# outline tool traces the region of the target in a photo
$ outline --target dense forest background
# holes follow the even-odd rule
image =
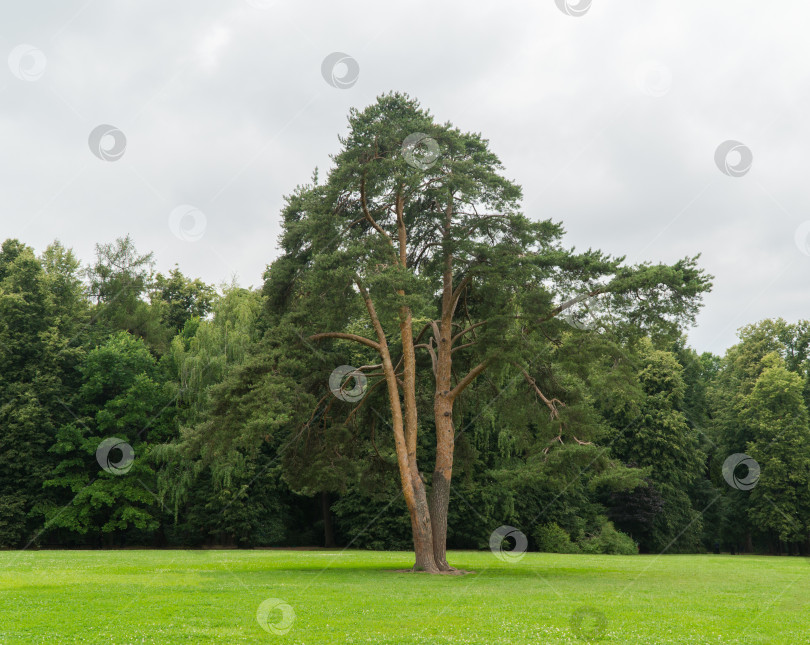
[[[154,271],[154,259],[127,237],[98,246],[95,261],[84,267],[71,250],[54,241],[41,255],[16,239],[5,240],[0,253],[0,547],[225,546],[347,546],[376,549],[409,549],[412,545],[409,518],[401,496],[385,403],[371,378],[366,405],[347,418],[354,406],[330,394],[328,379],[336,366],[364,360],[352,344],[315,347],[279,320],[269,266],[263,289],[208,285],[174,268],[166,275]],[[485,548],[494,529],[510,524],[527,534],[530,548],[550,551],[616,553],[729,551],[807,554],[810,550],[810,322],[790,323],[769,319],[740,329],[738,342],[722,356],[695,353],[683,340],[617,337],[608,324],[555,327],[553,350],[536,368],[560,410],[552,415],[525,381],[487,375],[457,410],[456,475],[451,493],[448,547]],[[736,452],[750,455],[762,470],[755,487],[730,487],[721,472],[724,461]],[[122,447],[112,447],[106,469],[97,452],[110,437],[132,446],[129,460]],[[572,442],[559,431],[560,416],[589,430]],[[431,461],[430,409],[418,451]]]

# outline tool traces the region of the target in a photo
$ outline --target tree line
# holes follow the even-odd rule
[[[57,241],[40,254],[18,240],[5,240],[0,251],[0,546],[337,546],[414,550],[415,568],[433,572],[451,569],[446,548],[485,548],[503,526],[521,532],[531,550],[602,553],[734,551],[805,554],[810,546],[810,323],[767,320],[740,329],[738,342],[722,356],[691,350],[684,337],[712,283],[694,256],[668,264],[628,264],[623,257],[564,247],[562,224],[528,217],[520,211],[521,188],[509,179],[486,138],[437,121],[412,98],[388,93],[364,110],[354,110],[325,181],[316,174],[285,199],[279,257],[268,266],[260,289],[209,285],[174,268],[164,276],[128,236],[96,247],[96,258],[87,266]]]

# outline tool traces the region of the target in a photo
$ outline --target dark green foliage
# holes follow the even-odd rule
[[[644,484],[637,487],[632,490],[612,493],[608,502],[609,507],[608,516],[620,529],[634,537],[639,543],[645,552],[653,550],[656,541],[654,537],[654,523],[664,508],[664,499],[651,480],[647,480]]]
[[[59,462],[45,483],[46,488],[60,490],[59,501],[39,508],[50,529],[61,529],[99,536],[133,528],[149,531],[157,529],[160,519],[160,507],[155,496],[157,490],[155,469],[149,462],[149,445],[174,438],[174,425],[176,386],[165,378],[143,341],[125,332],[117,332],[102,346],[90,351],[80,367],[82,378],[80,388],[66,404],[72,412],[73,419],[59,428],[51,452],[59,456]],[[97,461],[96,452],[102,441],[108,438],[121,439],[132,447],[135,457],[130,470],[124,474],[105,472]]]
[[[173,310],[182,326],[163,357],[133,333],[112,330],[104,316],[93,317],[73,254],[56,243],[37,259],[29,248],[8,240],[0,257],[1,405],[0,541],[9,547],[35,542],[66,545],[147,544],[264,546],[322,544],[324,528],[317,495],[331,490],[336,542],[366,548],[409,548],[411,530],[396,487],[393,447],[379,390],[373,390],[348,425],[342,421],[352,405],[323,394],[331,367],[344,360],[358,364],[368,359],[364,349],[338,343],[334,352],[307,344],[293,326],[273,321],[264,304],[269,297],[234,287],[212,300],[212,317],[206,320],[209,290],[175,270],[163,285],[168,290],[134,306],[151,308],[157,321]],[[740,343],[722,360],[690,351],[679,341],[671,352],[643,339],[629,342],[611,325],[598,333],[561,330],[560,343],[538,348],[535,383],[549,397],[562,401],[557,418],[505,364],[474,385],[457,411],[456,472],[449,515],[448,545],[452,548],[486,548],[492,530],[505,523],[525,528],[532,548],[558,552],[633,553],[637,542],[645,552],[686,552],[713,548],[802,549],[807,536],[808,440],[806,345],[803,326],[770,321],[742,330]],[[764,469],[760,483],[750,492],[729,489],[718,470],[731,447],[755,457]],[[137,458],[126,475],[104,473],[94,458],[99,442],[112,435],[131,442]],[[430,460],[434,446],[426,432],[419,449]]]
[[[198,279],[189,279],[180,272],[179,268],[175,266],[166,277],[159,273],[155,276],[152,294],[152,303],[159,306],[162,323],[171,331],[172,335],[177,334],[191,318],[204,318],[211,310],[215,294],[214,288]]]
[[[583,553],[618,555],[633,555],[638,553],[638,547],[630,537],[619,531],[617,531],[611,522],[607,521],[601,525],[599,532],[596,535],[590,536],[580,541],[578,545]]]
[[[216,483],[209,468],[202,471],[187,494],[187,500],[176,524],[167,526],[171,543],[196,546],[203,545],[268,546],[288,543],[289,532],[296,518],[292,517],[290,507],[294,497],[280,479],[279,468],[272,466],[273,457],[263,454],[255,460],[246,462],[232,473],[228,484],[223,486]]]
[[[0,546],[17,546],[25,544],[38,535],[41,525],[32,515],[33,509],[45,500],[41,485],[56,462],[49,450],[55,439],[56,427],[70,417],[62,402],[77,384],[73,369],[83,354],[75,345],[87,312],[77,277],[78,266],[71,254],[56,243],[46,251],[44,261],[37,259],[32,250],[15,240],[7,240],[0,251]]]
[[[411,308],[415,335],[438,314],[444,261],[451,256],[455,284],[466,278],[454,321],[458,330],[475,324],[452,361],[454,383],[482,360],[488,367],[457,399],[451,414],[456,434],[447,541],[450,548],[487,548],[492,531],[506,523],[524,530],[531,548],[563,553],[690,552],[714,548],[810,554],[810,323],[767,320],[740,329],[740,341],[722,357],[697,353],[687,346],[683,330],[693,321],[711,281],[691,256],[670,265],[626,262],[597,250],[577,251],[563,247],[563,224],[528,217],[520,211],[521,192],[483,137],[440,122],[407,95],[392,93],[349,115],[349,128],[323,184],[315,177],[288,196],[283,212],[282,254],[268,267],[261,292],[232,285],[219,291],[175,269],[155,275],[153,255],[139,252],[129,236],[96,247],[96,258],[88,268],[57,241],[38,256],[18,240],[5,240],[0,251],[0,545],[233,545],[238,547],[323,544],[332,518],[336,543],[374,549],[411,548],[411,526],[401,498],[389,407],[379,373],[369,367],[369,393],[355,404],[337,399],[328,389],[329,375],[338,364],[374,366],[380,359],[371,348],[342,339],[307,340],[312,333],[334,331],[374,338],[356,282],[366,285],[385,329],[397,330],[401,305]],[[432,365],[426,333],[417,350],[418,462],[428,471],[436,456]],[[733,453],[746,453],[760,463],[762,477],[752,490],[733,490],[721,475],[722,462]],[[104,471],[95,458],[99,443],[114,436],[132,445],[136,460],[124,475]],[[403,139],[416,131],[435,139],[442,154],[429,168],[415,168],[403,155]],[[397,229],[393,200],[404,195],[403,219],[409,240],[407,268],[391,261]],[[446,232],[443,227],[450,194],[457,212]],[[403,353],[395,334],[388,336],[395,361]]]
[[[371,497],[359,491],[348,493],[332,506],[341,543],[354,548],[363,548],[379,550],[408,550],[412,548],[412,539],[410,521],[407,511],[401,501],[401,494],[395,480],[391,479],[391,483],[385,491],[387,495]]]
[[[539,552],[560,553],[580,553],[580,547],[575,543],[571,541],[569,534],[556,523],[553,522],[541,525],[536,528],[533,536],[536,542],[537,548]]]
[[[727,351],[709,385],[710,429],[716,445],[711,472],[713,479],[723,493],[719,535],[725,547],[740,550],[756,550],[772,552],[810,552],[810,514],[807,503],[810,498],[810,427],[807,404],[810,335],[807,320],[792,324],[776,318],[740,329],[740,342]],[[724,481],[721,472],[722,463],[728,456],[737,453],[748,454],[760,464],[761,476],[752,490],[735,490]]]

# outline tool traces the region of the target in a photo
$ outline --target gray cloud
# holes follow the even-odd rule
[[[527,215],[564,221],[569,245],[627,255],[629,261],[668,261],[700,252],[703,264],[717,279],[690,340],[700,350],[720,351],[734,342],[736,327],[768,316],[807,317],[809,257],[800,252],[793,235],[810,216],[803,176],[807,157],[808,47],[803,30],[810,8],[797,0],[774,6],[719,2],[638,0],[618,4],[596,0],[580,19],[564,15],[552,0],[384,4],[367,1],[294,3],[284,0],[155,2],[44,1],[4,7],[0,51],[6,56],[23,43],[40,49],[48,62],[38,81],[21,80],[6,66],[0,73],[0,172],[0,234],[19,237],[41,251],[56,236],[89,261],[95,244],[130,232],[141,250],[154,250],[162,270],[178,262],[185,272],[218,283],[236,274],[243,284],[259,284],[264,266],[276,256],[282,198],[319,167],[325,172],[350,107],[364,107],[385,90],[401,90],[419,98],[438,118],[487,135],[510,175],[523,185]],[[126,133],[127,149],[119,161],[105,162],[90,154],[87,137],[98,124],[112,124]],[[744,177],[726,177],[714,164],[715,148],[730,138],[750,147],[754,165]],[[361,76],[349,90],[330,87],[321,76],[321,61],[336,50],[357,59]],[[205,214],[206,231],[198,241],[183,239],[170,229],[170,213],[180,205],[192,205]]]

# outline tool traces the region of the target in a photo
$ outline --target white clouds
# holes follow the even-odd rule
[[[197,49],[198,56],[204,69],[211,71],[218,67],[224,50],[231,40],[232,32],[231,30],[222,25],[215,25],[209,31],[205,33],[200,42]]]
[[[258,284],[265,264],[275,256],[282,196],[309,178],[315,165],[325,171],[350,107],[368,105],[378,93],[394,89],[412,93],[439,118],[487,136],[511,176],[524,186],[526,214],[563,220],[570,244],[628,255],[629,260],[672,260],[699,252],[717,280],[692,338],[698,348],[718,350],[734,341],[734,327],[767,316],[810,317],[802,297],[810,270],[810,258],[798,252],[793,239],[796,227],[810,216],[804,177],[810,132],[804,118],[810,104],[805,31],[810,7],[797,0],[773,6],[761,3],[642,0],[614,3],[595,0],[585,17],[564,16],[551,0],[472,3],[459,0],[385,5],[370,0],[275,2],[263,10],[243,0],[97,2],[49,0],[53,11],[20,3],[4,12],[3,53],[30,42],[47,56],[47,70],[35,83],[20,81],[7,68],[0,80],[1,237],[16,236],[40,249],[57,236],[88,260],[94,244],[131,232],[142,250],[155,250],[161,267],[178,262],[184,270],[216,283],[237,272],[243,283]],[[114,165],[94,158],[86,145],[89,132],[100,123],[112,123],[127,135],[127,152]],[[744,142],[755,155],[751,171],[740,179],[723,176],[713,164],[716,146],[729,138]],[[335,50],[348,53],[361,65],[358,82],[347,91],[329,87],[321,76],[321,60]],[[168,227],[170,213],[181,204],[193,204],[206,214],[205,234],[194,245],[177,238]],[[653,61],[670,74],[662,82],[638,80],[638,72]]]

